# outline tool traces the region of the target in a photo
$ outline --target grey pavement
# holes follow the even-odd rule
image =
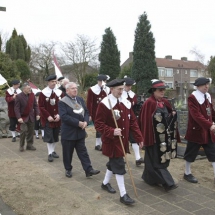
[[[112,186],[117,190],[117,194],[110,194],[100,188],[105,174],[106,168],[107,157],[103,156],[101,152],[95,150],[95,141],[94,134],[88,133],[89,136],[86,140],[86,145],[94,168],[101,170],[101,173],[88,179],[86,177],[76,153],[74,153],[73,164],[73,177],[69,180],[69,186],[65,187],[69,190],[74,189],[73,191],[81,198],[100,209],[104,214],[133,215],[143,214],[152,215],[159,215],[163,214],[176,215],[183,215],[194,214],[198,215],[202,214],[213,215],[215,214],[215,191],[203,186],[202,184],[192,184],[180,179],[178,182],[179,187],[173,191],[165,192],[162,187],[154,186],[150,186],[144,183],[141,177],[144,165],[140,167],[136,167],[133,154],[127,156],[139,198],[136,198],[131,184],[130,178],[128,172],[125,176],[125,183],[126,189],[130,196],[135,199],[136,202],[134,206],[126,206],[119,202],[119,193],[116,182],[115,177],[111,179]],[[35,146],[37,150],[33,152],[32,151],[18,152],[19,141],[18,138],[16,143],[12,143],[10,138],[0,139],[0,144],[1,150],[0,159],[6,158],[17,157],[24,159],[36,166],[43,169],[46,174],[58,183],[65,175],[61,153],[61,145],[59,142],[55,150],[60,154],[60,159],[55,159],[53,163],[47,163],[47,150],[46,145],[40,138],[39,140],[35,139]],[[0,196],[0,215],[15,215],[12,209],[4,203]],[[96,200],[91,197],[100,196]],[[76,187],[72,186],[72,184],[78,185]]]

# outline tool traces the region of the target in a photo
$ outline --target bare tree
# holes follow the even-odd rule
[[[31,59],[29,65],[31,69],[32,73],[39,73],[40,78],[41,78],[44,80],[45,77],[49,75],[51,67],[52,69],[53,67],[53,53],[57,42],[52,42],[48,43],[42,43],[38,45],[32,46],[31,49],[32,53],[31,54]]]
[[[200,62],[204,65],[205,55],[200,52],[201,51],[196,48],[198,47],[193,47],[190,51],[191,54],[195,55],[195,59]]]
[[[82,92],[85,86],[85,76],[87,73],[87,69],[88,65],[94,67],[99,64],[98,63],[98,47],[97,49],[95,40],[91,40],[88,36],[82,35],[77,35],[75,42],[70,41],[65,43],[61,45],[62,49],[62,50],[68,62],[72,64],[73,65],[72,70],[72,71],[74,75],[77,80],[77,82],[80,86],[80,89]]]
[[[1,42],[0,46],[1,44],[0,49],[1,52],[5,52],[6,48],[6,42],[8,41],[9,37],[9,33],[7,32],[0,31],[0,36],[1,41],[0,44]]]

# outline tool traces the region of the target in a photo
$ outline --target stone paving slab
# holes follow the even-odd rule
[[[95,138],[88,132],[88,138],[86,139],[86,143],[92,164],[95,169],[99,169],[102,173],[87,179],[80,162],[75,152],[74,151],[73,164],[73,177],[69,179],[65,177],[65,171],[63,166],[61,146],[60,142],[56,147],[56,150],[60,157],[59,159],[55,159],[52,163],[47,162],[47,150],[46,145],[40,138],[39,140],[35,139],[35,147],[38,149],[34,152],[30,151],[19,152],[19,140],[17,137],[17,142],[12,143],[10,138],[0,139],[0,159],[10,158],[17,159],[23,159],[29,162],[36,167],[42,169],[44,173],[57,182],[65,189],[71,191],[87,202],[94,205],[98,208],[103,210],[104,214],[133,215],[145,214],[150,215],[156,215],[167,214],[171,215],[206,214],[215,214],[215,191],[207,188],[200,184],[190,184],[182,179],[178,183],[179,187],[171,192],[165,192],[160,186],[150,186],[144,183],[144,182],[141,178],[144,166],[136,167],[133,154],[127,156],[138,194],[138,198],[135,197],[129,174],[125,174],[125,183],[126,189],[130,196],[135,199],[136,203],[134,206],[126,206],[119,202],[119,191],[114,176],[110,182],[117,191],[117,194],[110,194],[100,188],[106,171],[106,164],[108,159],[99,152],[94,150],[95,144]],[[4,203],[0,197],[0,215],[15,215],[12,209]],[[140,153],[144,156],[144,151]]]

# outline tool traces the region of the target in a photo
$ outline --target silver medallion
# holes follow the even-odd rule
[[[155,120],[159,122],[163,121],[162,120],[162,116],[161,113],[156,113],[154,116]]]
[[[165,134],[159,134],[160,143],[161,142],[165,142]]]
[[[50,103],[53,107],[54,106],[56,101],[54,97],[53,99],[50,99]]]
[[[212,115],[211,114],[211,110],[210,107],[207,107],[206,110],[208,116]]]
[[[112,111],[114,111],[114,113],[116,120],[120,119],[121,115],[120,117],[120,111],[116,109]]]
[[[166,145],[165,141],[164,143],[163,141],[160,145],[160,150],[161,152],[165,152],[167,148]]]
[[[168,146],[171,146],[172,141],[170,137],[168,139]]]
[[[165,130],[165,125],[162,123],[158,123],[160,124],[157,124],[156,128],[159,133],[163,133]]]
[[[165,156],[166,154],[166,160],[170,160],[172,156],[171,152],[166,152]]]
[[[174,149],[176,149],[177,140],[175,139],[173,139],[172,142],[171,148]]]
[[[174,150],[171,154],[171,158],[174,159],[176,156],[176,150]]]
[[[164,153],[161,157],[161,163],[165,163],[166,161],[166,155]]]

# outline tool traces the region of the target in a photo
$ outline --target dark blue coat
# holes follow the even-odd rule
[[[84,110],[84,118],[82,115],[74,113],[72,108],[65,103],[61,101],[58,102],[59,116],[60,114],[61,122],[61,139],[64,140],[78,140],[84,138],[85,138],[86,134],[85,129],[82,130],[78,125],[79,125],[79,121],[85,122],[89,123],[89,114],[84,101],[83,98],[77,96],[76,99],[79,104],[81,104]],[[68,95],[65,96],[69,97],[71,99]]]

